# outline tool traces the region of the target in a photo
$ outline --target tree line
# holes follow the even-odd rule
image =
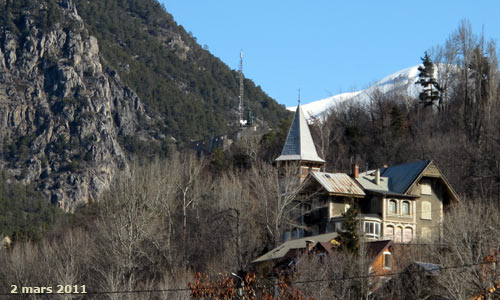
[[[289,120],[285,120],[279,130],[265,134],[259,139],[244,139],[229,152],[214,152],[209,158],[171,151],[170,156],[132,163],[129,173],[121,174],[99,201],[57,219],[38,241],[22,242],[1,251],[0,292],[7,293],[10,285],[54,286],[58,284],[86,285],[88,295],[57,295],[65,299],[200,299],[185,289],[199,271],[215,281],[225,279],[232,272],[250,269],[252,260],[278,245],[281,233],[294,225],[296,181],[287,182],[288,193],[283,193],[278,180],[278,170],[270,164],[280,151],[288,129]],[[416,261],[433,263],[443,268],[431,276],[411,271],[391,276],[377,295],[373,294],[363,245],[357,255],[345,253],[321,259],[315,256],[305,256],[295,265],[293,281],[309,282],[295,286],[303,296],[318,299],[372,299],[376,296],[403,299],[421,299],[434,295],[441,295],[451,299],[467,299],[484,294],[499,282],[498,255],[500,224],[498,202],[498,187],[500,180],[498,126],[498,69],[495,44],[473,34],[467,22],[463,22],[444,45],[429,51],[429,57],[442,72],[437,79],[440,90],[432,105],[398,95],[374,93],[367,105],[351,104],[333,109],[325,120],[311,125],[319,153],[327,162],[327,171],[348,173],[354,160],[367,169],[419,159],[434,159],[461,196],[461,201],[444,214],[443,244],[396,246],[394,257],[399,265],[404,266]],[[155,290],[151,293],[106,293],[120,291],[140,291]],[[30,299],[49,299],[47,295],[24,295]],[[238,293],[234,293],[227,299],[238,299]],[[217,299],[206,294],[204,299]]]
[[[425,83],[427,88],[436,87],[430,98],[415,99],[406,94],[373,92],[368,103],[349,103],[333,108],[324,120],[317,120],[311,128],[320,154],[325,158],[329,170],[348,172],[353,161],[359,163],[362,171],[388,165],[423,159],[430,159],[434,160],[460,195],[466,198],[478,198],[496,201],[500,199],[499,189],[500,185],[500,142],[498,138],[500,110],[497,49],[494,40],[489,41],[483,36],[474,34],[468,21],[463,20],[457,30],[450,35],[445,44],[430,49],[424,60],[430,60],[437,75],[433,82]]]

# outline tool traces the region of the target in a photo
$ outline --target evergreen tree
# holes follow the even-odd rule
[[[423,91],[419,95],[420,102],[426,107],[431,106],[440,99],[440,93],[441,89],[434,75],[434,65],[426,51],[423,58],[421,58],[423,65],[418,67],[419,72],[419,78],[416,84],[423,86]]]
[[[352,254],[357,255],[359,254],[359,241],[360,241],[358,232],[359,230],[359,222],[358,218],[359,208],[357,204],[354,199],[350,199],[350,206],[348,210],[344,213],[342,215],[344,219],[343,229],[339,233],[339,241],[345,251]]]

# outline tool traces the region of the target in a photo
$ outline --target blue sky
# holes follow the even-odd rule
[[[419,64],[425,50],[444,43],[450,34],[457,29],[460,21],[465,18],[470,21],[476,34],[480,34],[483,24],[486,38],[495,40],[500,37],[500,1],[450,1],[436,0],[432,1],[360,0],[356,1],[334,0],[317,0],[313,1],[295,0],[280,1],[242,0],[160,0],[178,23],[193,34],[201,45],[208,45],[210,52],[221,59],[232,69],[238,69],[240,49],[244,51],[244,74],[280,103],[288,106],[296,105],[299,87],[303,104],[340,93],[353,91],[365,88],[375,81],[402,69]]]

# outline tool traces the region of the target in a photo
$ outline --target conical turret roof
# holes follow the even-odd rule
[[[286,140],[281,155],[275,161],[309,161],[313,162],[324,163],[325,161],[318,156],[307,122],[300,104],[297,107],[297,108]]]

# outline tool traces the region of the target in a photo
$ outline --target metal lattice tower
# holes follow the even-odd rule
[[[238,109],[239,117],[239,126],[240,126],[244,125],[243,114],[244,106],[243,99],[244,88],[243,63],[243,53],[241,49],[240,53],[239,74],[239,105]]]

